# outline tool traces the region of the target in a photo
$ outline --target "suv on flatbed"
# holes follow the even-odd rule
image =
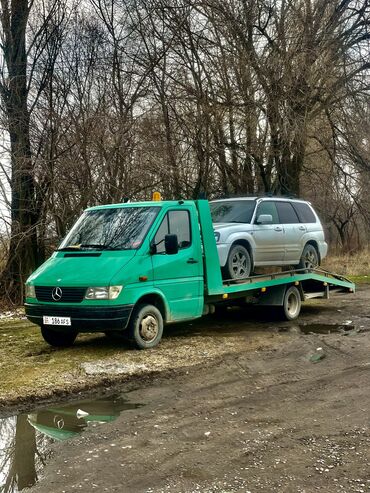
[[[210,202],[212,217],[220,262],[224,279],[243,279],[249,277],[255,266],[280,266],[293,265],[300,269],[318,266],[327,253],[327,246],[322,225],[311,204],[303,200],[271,197],[249,197],[217,200]]]

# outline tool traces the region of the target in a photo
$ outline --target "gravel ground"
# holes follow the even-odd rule
[[[163,342],[162,350],[147,352],[146,365],[170,347],[180,346],[181,358],[176,354],[174,372],[167,364],[166,372],[135,383],[135,389],[126,393],[129,399],[143,404],[141,408],[124,411],[114,423],[90,429],[71,441],[53,446],[52,455],[38,484],[30,489],[30,493],[111,492],[244,492],[370,492],[370,439],[369,426],[370,392],[370,328],[369,313],[370,287],[364,286],[353,296],[341,295],[327,302],[310,304],[304,308],[299,322],[280,324],[273,321],[261,322],[261,312],[236,311],[191,325],[184,324],[176,328]],[[331,334],[316,333],[328,328],[329,324],[333,329]],[[124,384],[114,388],[125,392],[129,388]],[[183,367],[177,363],[183,358]]]

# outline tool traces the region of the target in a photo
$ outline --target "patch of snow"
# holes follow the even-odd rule
[[[95,362],[87,362],[81,363],[80,367],[82,368],[87,375],[99,375],[103,374],[114,375],[132,374],[139,371],[143,371],[148,370],[148,366],[141,364],[129,363],[125,364],[108,362],[104,361],[97,361]]]

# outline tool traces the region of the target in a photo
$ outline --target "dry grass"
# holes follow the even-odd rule
[[[329,255],[322,263],[322,267],[327,270],[333,272],[346,276],[363,277],[370,276],[370,251],[366,249],[355,254]]]

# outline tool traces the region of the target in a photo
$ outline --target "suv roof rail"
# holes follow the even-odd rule
[[[223,199],[234,198],[256,197],[259,195],[256,193],[252,194],[227,194],[221,195],[216,198],[211,199],[213,200],[219,200]]]
[[[305,200],[300,198],[297,195],[293,194],[276,194],[272,192],[262,192],[264,193],[242,194],[229,194],[220,196],[216,198],[211,199],[213,200],[232,199],[239,198],[281,198],[290,199]]]

